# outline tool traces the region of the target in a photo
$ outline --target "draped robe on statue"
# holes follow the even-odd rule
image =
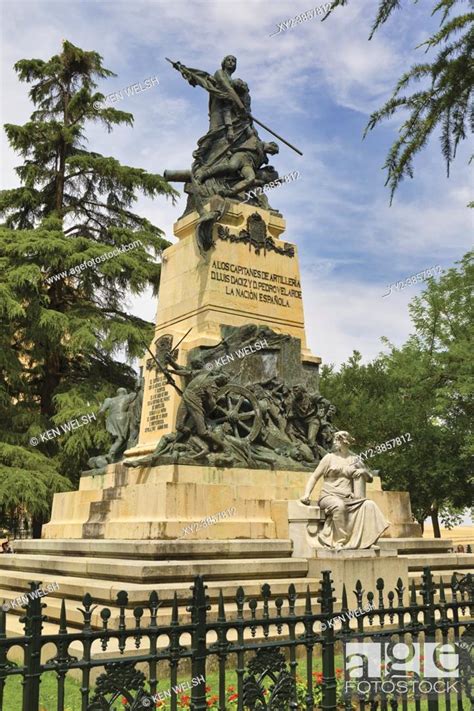
[[[234,151],[250,137],[248,130],[252,124],[247,114],[250,114],[250,97],[247,85],[239,79],[234,80],[223,69],[219,69],[212,75],[203,70],[187,67],[179,62],[174,65],[191,86],[199,86],[209,93],[209,130],[198,142],[198,148],[193,154],[195,161],[194,167],[213,164],[216,155],[220,155],[230,146],[226,135],[226,127],[232,126],[235,136]]]
[[[368,548],[375,543],[389,525],[378,507],[373,501],[362,498],[355,498],[353,492],[353,477],[356,461],[354,456],[344,457],[334,453],[329,453],[323,457],[315,472],[323,475],[323,484],[320,494],[318,504],[326,514],[324,526],[318,537],[320,543],[331,548],[358,549]]]

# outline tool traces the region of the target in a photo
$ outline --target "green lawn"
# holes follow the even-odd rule
[[[50,672],[43,675],[40,690],[40,711],[57,711],[57,682],[55,673]],[[3,711],[20,711],[22,707],[22,689],[20,676],[7,678],[5,690]],[[79,682],[71,678],[66,678],[65,705],[65,711],[81,711],[81,698]],[[208,687],[210,687],[207,697],[217,696],[218,684],[218,672],[210,672],[206,678]],[[226,674],[226,687],[232,686],[236,687],[236,672],[229,669]],[[297,674],[300,679],[305,679],[306,671],[306,663],[302,660],[298,666]],[[313,667],[314,672],[321,672],[321,658],[315,660]],[[439,711],[445,710],[444,696],[439,696]],[[124,708],[119,698],[113,708],[117,711]],[[189,708],[188,703],[179,701],[178,708]],[[190,676],[184,675],[179,678],[179,682],[189,681]],[[453,694],[451,701],[452,708],[456,708],[456,699]],[[414,711],[415,707],[414,702],[409,702],[408,707],[410,711]],[[340,663],[342,667],[342,658],[336,657],[336,668]],[[183,696],[189,695],[190,692],[184,692],[178,695],[178,701]],[[236,708],[235,704],[229,703],[228,709]],[[168,704],[158,707],[164,710],[169,708]],[[467,700],[464,703],[464,707],[467,711],[469,706]],[[163,690],[166,686],[161,682],[160,686]],[[423,701],[422,706],[426,706],[427,701]],[[210,709],[218,708],[211,704]],[[231,690],[228,695],[232,694]]]

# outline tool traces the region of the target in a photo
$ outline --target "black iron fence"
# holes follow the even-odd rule
[[[161,622],[163,611],[157,592],[151,592],[147,607],[130,608],[126,591],[117,595],[118,618],[112,628],[112,612],[108,607],[100,610],[101,627],[91,625],[95,606],[89,593],[84,596],[79,609],[84,619],[80,630],[68,630],[66,604],[62,601],[58,631],[51,635],[45,628],[44,603],[40,597],[29,596],[22,619],[24,633],[20,636],[6,637],[6,617],[13,613],[0,610],[0,706],[3,711],[64,711],[70,709],[85,711],[143,711],[157,707],[174,711],[183,707],[198,711],[316,709],[417,709],[472,709],[472,648],[474,597],[472,576],[453,576],[449,584],[435,585],[429,568],[424,569],[421,589],[404,590],[401,579],[394,591],[385,591],[383,580],[378,579],[376,592],[365,592],[360,581],[353,592],[355,604],[350,604],[345,588],[337,612],[330,573],[324,571],[319,591],[308,591],[299,603],[294,585],[290,585],[286,597],[274,597],[268,584],[262,585],[260,597],[247,598],[241,586],[232,600],[225,600],[221,591],[213,615],[202,577],[195,578],[188,602],[179,602],[176,593],[165,625]],[[56,683],[54,706],[40,705],[41,678],[53,671]],[[22,705],[12,709],[5,705],[6,687],[18,675],[22,682]],[[80,676],[80,693],[76,708],[66,701],[66,677],[74,669]],[[207,682],[210,667],[217,687],[212,697]],[[8,658],[14,647],[23,654],[21,663]],[[53,645],[54,655],[45,659],[46,646]],[[106,660],[97,651],[113,653]],[[96,670],[102,671],[92,684],[91,679]],[[229,691],[228,677],[236,679]],[[33,593],[40,583],[30,583]]]

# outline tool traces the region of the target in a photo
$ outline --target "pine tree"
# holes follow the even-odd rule
[[[72,488],[71,482],[59,473],[54,463],[50,458],[39,452],[31,452],[20,446],[16,446],[0,442],[0,517],[4,526],[16,528],[19,511],[26,512],[33,521],[34,532],[39,536],[40,532],[38,524],[48,513],[52,502],[53,494],[58,491],[64,491]]]
[[[139,192],[151,197],[164,196],[173,199],[177,193],[161,176],[120,164],[116,159],[86,150],[86,122],[100,122],[110,132],[115,125],[133,125],[133,115],[104,105],[95,80],[114,76],[96,52],[83,50],[65,41],[61,53],[46,61],[38,59],[22,60],[14,65],[21,81],[31,84],[29,95],[36,109],[23,126],[7,124],[5,128],[10,144],[24,162],[16,169],[22,186],[0,192],[0,213],[5,218],[0,228],[0,266],[3,277],[0,289],[0,440],[13,447],[6,458],[0,455],[0,497],[4,496],[3,480],[13,484],[12,472],[30,467],[29,438],[57,425],[97,409],[100,402],[119,386],[133,386],[134,370],[117,358],[124,355],[128,362],[143,355],[143,342],[151,338],[152,324],[126,312],[126,294],[140,295],[150,284],[157,295],[161,269],[156,257],[168,244],[159,228],[132,211]],[[74,479],[90,453],[107,447],[109,440],[103,429],[92,423],[88,426],[39,445],[34,456],[47,456],[51,475],[59,471]]]
[[[382,107],[371,115],[364,136],[384,119],[391,117],[399,109],[408,114],[399,130],[399,136],[389,151],[384,167],[387,171],[386,185],[390,187],[391,201],[400,182],[406,177],[414,177],[413,158],[424,147],[435,130],[441,127],[441,148],[445,161],[448,178],[451,164],[455,157],[459,143],[467,138],[469,132],[474,132],[474,12],[468,12],[452,17],[452,12],[459,0],[434,0],[431,14],[440,13],[440,29],[419,46],[426,50],[439,50],[431,62],[427,61],[412,66],[399,80],[390,99]],[[400,8],[400,0],[381,0],[369,38],[386,22],[396,8]],[[350,0],[333,0],[330,10],[323,20],[337,7],[347,5]],[[403,94],[412,84],[421,84],[421,88],[408,95]]]

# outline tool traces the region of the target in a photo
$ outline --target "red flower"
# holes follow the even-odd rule
[[[183,695],[180,697],[180,701],[183,703],[189,703],[189,702],[191,699],[191,697],[187,695]]]
[[[121,699],[122,706],[123,705],[127,705],[128,703],[128,699],[127,701],[126,697],[122,696]]]
[[[211,687],[207,685],[206,684],[205,690],[206,692],[210,692],[211,691]]]
[[[233,701],[237,699],[238,699],[238,693],[233,693],[228,699],[228,701]]]
[[[235,690],[235,687],[230,685],[229,687],[228,685],[227,691],[232,692],[236,691]]]

